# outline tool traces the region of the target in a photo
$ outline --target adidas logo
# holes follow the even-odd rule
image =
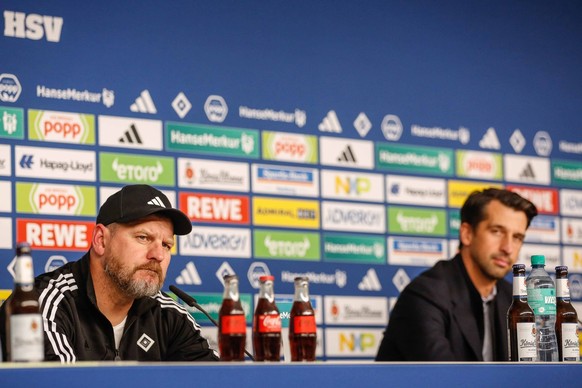
[[[202,285],[201,279],[195,266],[191,261],[186,264],[185,268],[181,271],[179,276],[175,280],[177,284],[186,285]]]
[[[520,174],[520,178],[535,180],[536,177],[531,164],[529,163],[528,163]]]
[[[166,207],[162,201],[157,195],[156,197],[151,200],[147,202],[147,204],[157,206],[164,207],[164,208]]]
[[[318,127],[319,131],[325,132],[342,133],[342,128],[336,114],[334,110],[330,110],[319,125]]]
[[[338,162],[352,162],[356,163],[356,159],[352,149],[350,145],[348,145],[344,151],[342,151],[338,158]]]
[[[382,290],[382,288],[379,280],[377,274],[373,268],[370,268],[365,275],[362,280],[358,285],[358,289],[364,291],[378,291]]]
[[[143,144],[143,143],[135,125],[136,124],[131,124],[130,128],[129,128],[119,140],[120,143],[125,144],[125,143],[132,144],[136,143],[139,144]]]
[[[152,99],[150,94],[147,89],[141,92],[140,96],[137,97],[134,103],[130,106],[130,110],[133,112],[148,113],[153,114],[157,113],[157,110]]]
[[[500,145],[495,129],[492,127],[490,127],[479,142],[479,144],[480,148],[487,149],[493,149],[498,150],[500,149]]]

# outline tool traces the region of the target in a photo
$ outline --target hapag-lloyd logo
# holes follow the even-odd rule
[[[83,151],[59,149],[33,147],[15,146],[15,157],[16,177],[45,178],[71,180],[95,181],[96,169],[95,152],[91,151]]]
[[[457,176],[485,179],[501,180],[503,171],[502,166],[502,158],[501,154],[490,153],[486,152],[468,151],[464,151],[458,150],[456,154],[457,166]]]
[[[385,215],[385,209],[383,205],[360,204],[356,205],[338,202],[322,201],[322,208],[323,228],[329,230],[353,231],[379,233],[384,233],[386,228]]]
[[[69,215],[95,216],[96,212],[96,188],[87,186],[48,184],[43,183],[39,184],[16,182],[16,206],[17,212],[24,213],[44,214]]]
[[[30,110],[28,111],[29,133],[29,138],[33,140],[40,140],[65,143],[88,144],[95,144],[95,120],[93,115],[85,114],[50,111]]]
[[[183,255],[207,256],[218,257],[228,257],[249,258],[251,254],[250,233],[250,229],[231,228],[199,227],[195,226],[192,232],[186,236],[180,236],[180,253]]]
[[[412,234],[418,234],[440,236],[446,235],[446,211],[438,209],[421,209],[401,207],[390,207],[388,210],[388,216],[389,232],[393,233]]]
[[[149,184],[171,186],[175,185],[174,174],[174,159],[171,157],[161,157],[157,156],[153,158],[149,156],[112,153],[100,153],[100,177],[101,181],[108,182],[142,183]]]
[[[506,188],[511,191],[515,192],[532,202],[536,207],[539,213],[546,214],[557,214],[559,209],[558,196],[558,189],[547,189],[518,186],[508,185]]]
[[[292,162],[313,163],[317,163],[318,159],[317,137],[309,135],[300,135],[284,133],[264,131],[262,134],[263,144],[263,159]]]
[[[30,243],[32,248],[48,250],[56,249],[61,250],[87,250],[90,246],[90,240],[94,226],[93,222],[54,220],[24,219],[17,219],[17,241],[26,241]]]
[[[235,224],[248,224],[250,220],[250,205],[248,196],[239,196],[215,194],[193,193],[180,193],[180,207],[183,212],[187,214],[190,219],[194,221],[207,222],[215,222]]]

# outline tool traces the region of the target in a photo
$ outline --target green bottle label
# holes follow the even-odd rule
[[[548,288],[538,289],[528,288],[527,292],[528,294],[528,303],[536,315],[556,315],[556,295],[555,288]]]

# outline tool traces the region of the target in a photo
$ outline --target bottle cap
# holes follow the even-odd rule
[[[531,258],[531,264],[534,265],[545,265],[545,256],[543,255],[532,255]]]
[[[523,264],[514,264],[513,267],[514,270],[525,269],[525,265]]]
[[[568,271],[568,267],[566,266],[556,266],[555,269],[556,272],[561,271]]]
[[[274,276],[270,275],[263,275],[259,277],[259,280],[262,282],[268,281],[269,280],[274,281]]]
[[[29,243],[25,241],[21,242],[18,242],[16,248],[16,254],[18,255],[22,255],[26,254],[30,255],[31,253],[31,247]]]

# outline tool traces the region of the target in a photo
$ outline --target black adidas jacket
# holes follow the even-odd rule
[[[46,360],[66,363],[78,361],[101,360],[174,361],[215,361],[219,359],[216,351],[210,348],[206,339],[201,336],[199,327],[189,312],[164,293],[158,292],[154,297],[146,297],[135,300],[128,314],[119,349],[115,349],[113,327],[105,316],[98,310],[92,281],[89,270],[89,254],[87,253],[79,261],[68,263],[54,271],[36,277],[36,286],[39,292],[42,312],[44,320]],[[5,358],[5,308],[4,304],[0,310],[0,332]]]

